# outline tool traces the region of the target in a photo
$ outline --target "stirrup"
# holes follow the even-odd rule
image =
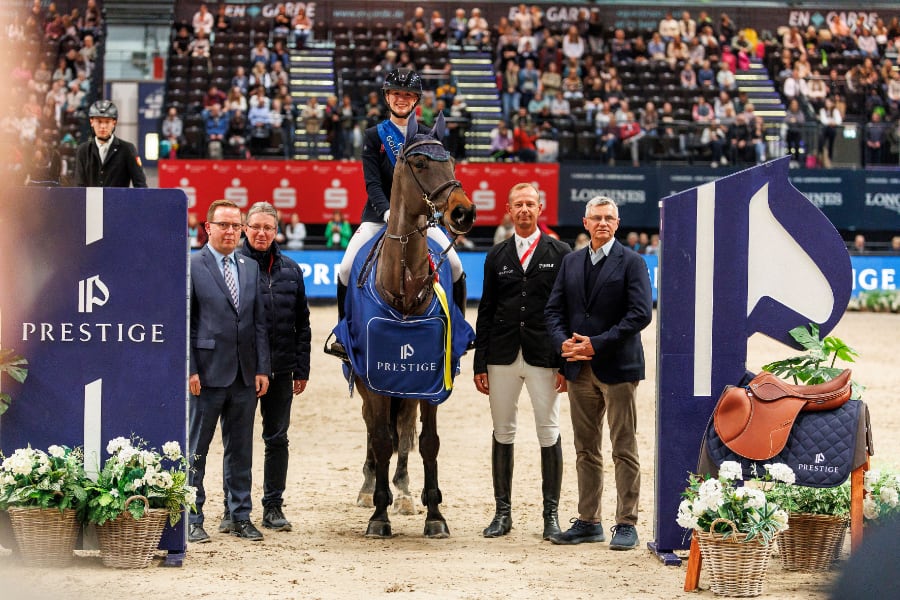
[[[323,350],[325,353],[336,357],[349,364],[349,356],[343,344],[338,341],[335,341],[329,345],[329,341],[334,336],[333,331],[326,340]]]

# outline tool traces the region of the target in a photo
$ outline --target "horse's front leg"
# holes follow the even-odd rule
[[[411,450],[415,448],[417,407],[418,402],[413,400],[400,400],[396,418],[397,452],[397,461],[392,481],[397,492],[394,505],[394,512],[405,515],[413,515],[417,513],[416,503],[410,491],[409,484],[408,459]]]
[[[446,522],[439,509],[442,498],[438,483],[438,475],[437,458],[440,446],[440,442],[436,427],[436,419],[437,407],[422,399],[420,403],[422,426],[422,431],[419,439],[420,451],[423,461],[424,471],[424,487],[421,500],[427,508],[426,521],[424,531],[425,538],[447,538],[450,534]]]
[[[364,481],[358,493],[357,506],[366,508],[370,508],[374,506],[373,497],[375,486],[375,459],[372,447],[371,436],[367,431],[366,456],[362,471],[364,476]]]
[[[390,429],[390,399],[361,389],[364,386],[357,386],[364,398],[364,406],[363,411],[369,437],[375,461],[375,485],[373,499],[375,509],[369,521],[366,533],[367,537],[387,538],[391,536],[391,527],[387,508],[392,504],[393,498],[390,490],[389,465],[392,452],[392,443]]]

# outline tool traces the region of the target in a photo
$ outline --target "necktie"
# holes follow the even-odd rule
[[[108,142],[107,144],[103,144],[99,146],[99,153],[101,160],[101,164],[105,162],[105,159],[107,155],[109,147],[109,146]]]
[[[224,270],[223,268],[225,282],[233,300],[235,307],[239,308],[239,297],[235,278],[230,267],[232,260],[230,256],[226,256],[222,258],[223,262]]]
[[[540,239],[540,237],[538,237],[529,245],[526,239],[519,242],[519,255],[520,263],[523,269],[527,270],[530,260],[530,258]]]

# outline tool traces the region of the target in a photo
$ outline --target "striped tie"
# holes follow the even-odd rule
[[[235,278],[230,267],[232,260],[230,256],[226,256],[222,258],[224,269],[223,268],[225,282],[233,300],[235,307],[239,309],[239,297]]]

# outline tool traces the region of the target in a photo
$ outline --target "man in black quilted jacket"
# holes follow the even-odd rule
[[[268,202],[257,202],[249,208],[245,229],[246,239],[240,251],[258,263],[264,305],[267,315],[272,370],[268,392],[260,398],[265,453],[264,462],[263,527],[278,531],[291,531],[291,526],[282,509],[288,464],[288,433],[293,395],[300,395],[307,385],[310,369],[310,318],[302,271],[296,262],[281,252],[275,240],[278,224],[276,209]],[[219,529],[230,524],[230,516],[227,512]]]

